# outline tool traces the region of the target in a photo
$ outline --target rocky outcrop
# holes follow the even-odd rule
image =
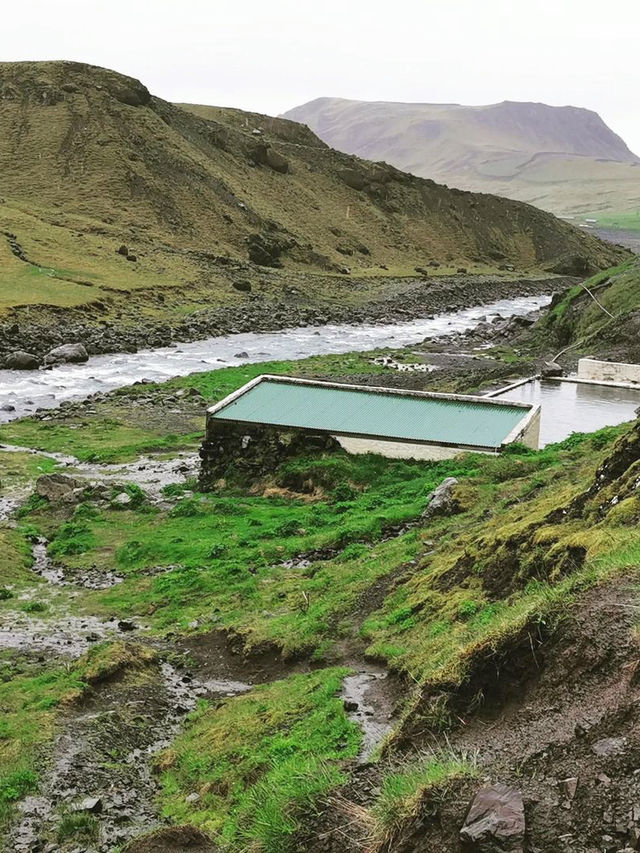
[[[44,475],[38,478],[35,489],[38,495],[52,502],[70,502],[74,500],[78,494],[82,492],[84,486],[84,482],[68,475],[55,473],[48,475]]]
[[[270,234],[263,233],[250,235],[247,239],[248,251],[248,255],[250,260],[258,265],[279,268],[283,266],[281,257],[286,250],[292,246],[291,240]]]

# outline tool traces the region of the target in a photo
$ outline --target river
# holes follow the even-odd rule
[[[261,361],[302,359],[314,355],[366,351],[386,347],[397,348],[419,343],[426,339],[463,331],[476,325],[483,320],[527,314],[549,304],[551,297],[539,295],[502,300],[428,318],[390,324],[330,325],[287,329],[275,332],[233,334],[160,348],[92,357],[85,364],[63,365],[48,370],[28,371],[0,370],[0,423],[33,413],[38,409],[54,408],[64,401],[84,398],[95,392],[106,392],[144,379],[162,381],[180,375]]]

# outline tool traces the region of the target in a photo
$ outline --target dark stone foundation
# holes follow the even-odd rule
[[[321,453],[339,450],[340,446],[337,440],[330,435],[254,424],[242,424],[211,418],[207,422],[206,436],[200,448],[201,466],[199,485],[202,490],[212,490],[218,480],[225,477],[231,467],[252,479],[256,479],[273,472],[284,460],[303,453]]]

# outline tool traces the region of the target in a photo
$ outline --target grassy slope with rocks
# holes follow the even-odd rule
[[[326,308],[345,300],[364,305],[379,296],[389,275],[415,275],[415,267],[435,261],[451,273],[461,264],[475,272],[492,272],[499,263],[527,271],[547,268],[596,270],[623,258],[621,252],[530,206],[490,196],[464,193],[331,150],[305,128],[289,121],[209,108],[182,108],[152,96],[140,82],[107,70],[71,62],[44,63],[7,63],[0,65],[0,167],[4,176],[0,209],[0,314],[25,325],[41,318],[46,326],[62,314],[74,323],[120,329],[150,327],[185,322],[204,309],[232,308],[232,317],[217,317],[219,327],[228,328],[252,305],[240,287],[257,286],[266,317],[288,287],[298,291],[295,301]],[[346,264],[359,279],[357,288],[339,272]],[[130,258],[116,251],[126,245]],[[282,271],[263,264],[283,264]]]
[[[623,613],[633,614],[640,550],[637,484],[640,445],[637,424],[574,437],[536,453],[517,447],[499,458],[469,454],[448,462],[422,463],[335,454],[290,460],[261,482],[248,482],[231,468],[215,493],[200,495],[195,482],[166,486],[161,504],[148,499],[134,482],[126,487],[131,500],[125,506],[113,501],[124,485],[59,504],[32,497],[2,534],[21,557],[2,566],[6,599],[0,602],[1,619],[10,626],[35,615],[53,630],[68,609],[83,615],[130,620],[138,638],[153,648],[170,638],[173,656],[188,644],[189,671],[197,677],[219,654],[206,651],[213,640],[233,650],[237,673],[254,672],[254,688],[241,696],[204,700],[154,766],[161,782],[157,806],[171,822],[199,824],[225,849],[340,851],[369,847],[380,850],[452,850],[477,773],[525,785],[528,795],[545,803],[544,773],[514,781],[509,770],[509,726],[500,724],[503,692],[514,680],[535,698],[535,679],[564,658],[554,648],[582,612],[590,589],[618,589]],[[50,415],[1,426],[0,440],[48,452],[65,450],[84,460],[123,462],[151,452],[160,458],[195,449],[205,406],[263,371],[385,380],[371,353],[227,369],[119,391],[84,405],[73,403]],[[46,782],[51,738],[68,714],[67,690],[82,707],[88,657],[43,659],[4,649],[5,678],[0,695],[11,721],[2,738],[4,821],[10,821],[14,802]],[[396,674],[397,729],[366,771],[353,772],[360,736],[337,694],[345,672],[363,665],[365,658],[374,658]],[[596,660],[589,675],[594,684],[590,702],[600,715],[586,744],[602,733],[622,732],[635,751],[635,732],[615,716],[618,705],[603,687],[605,677]],[[604,765],[618,811],[596,823],[586,821],[579,841],[594,844],[636,791],[627,764]],[[56,463],[47,456],[3,453],[1,487],[7,495]],[[29,543],[37,535],[47,536],[49,553],[70,581],[55,593],[29,572]],[[429,492],[447,475],[458,477],[455,515],[421,520]],[[561,724],[548,710],[538,712],[548,728],[534,745],[556,762],[547,775],[560,772],[557,743]],[[608,273],[621,309],[632,308],[633,268]],[[489,723],[506,742],[504,761],[468,733]],[[542,851],[556,850],[545,836],[563,821],[534,812],[532,830]],[[63,851],[97,827],[68,819],[62,807]],[[87,589],[81,578],[115,571],[123,581],[106,589]],[[600,804],[589,785],[589,757],[583,760],[584,806],[595,814]],[[113,638],[94,653],[102,661],[120,660],[122,645]],[[471,379],[420,375],[414,381],[432,389]],[[114,687],[115,694],[149,666],[148,651]],[[561,717],[571,721],[578,713],[567,698]],[[617,629],[623,642],[633,631],[624,619]],[[630,667],[634,644],[627,638],[624,667]],[[39,714],[37,730],[28,721],[33,710]],[[422,826],[421,849],[411,833]],[[100,697],[100,678],[91,690]]]
[[[523,351],[531,352],[562,353],[561,362],[573,365],[579,356],[591,355],[616,361],[640,362],[640,349],[638,345],[640,326],[640,261],[631,260],[594,276],[582,284],[575,285],[555,299],[549,311],[522,338]]]

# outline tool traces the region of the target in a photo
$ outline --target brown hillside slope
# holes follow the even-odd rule
[[[557,107],[536,103],[505,102],[486,106],[467,106],[455,104],[422,104],[356,101],[337,98],[320,98],[286,112],[286,117],[305,123],[325,141],[340,150],[372,159],[383,160],[409,172],[467,190],[491,192],[531,203],[559,214],[612,210],[619,211],[636,210],[640,201],[640,160],[595,112],[575,107]]]
[[[290,270],[335,275],[336,294],[347,286],[338,271],[346,262],[352,270],[409,270],[432,259],[463,265],[507,263],[522,269],[552,267],[561,260],[578,258],[580,270],[604,267],[618,261],[622,253],[533,208],[491,196],[466,194],[331,150],[306,129],[292,123],[234,111],[192,107],[189,111],[152,96],[140,82],[105,69],[70,62],[0,63],[0,231],[7,235],[0,243],[0,312],[25,304],[79,305],[117,299],[117,293],[176,287],[178,292],[196,292],[204,304],[224,303],[230,292],[227,270],[239,259],[246,273],[259,271],[248,260],[281,265]],[[136,260],[116,252],[123,243]]]

